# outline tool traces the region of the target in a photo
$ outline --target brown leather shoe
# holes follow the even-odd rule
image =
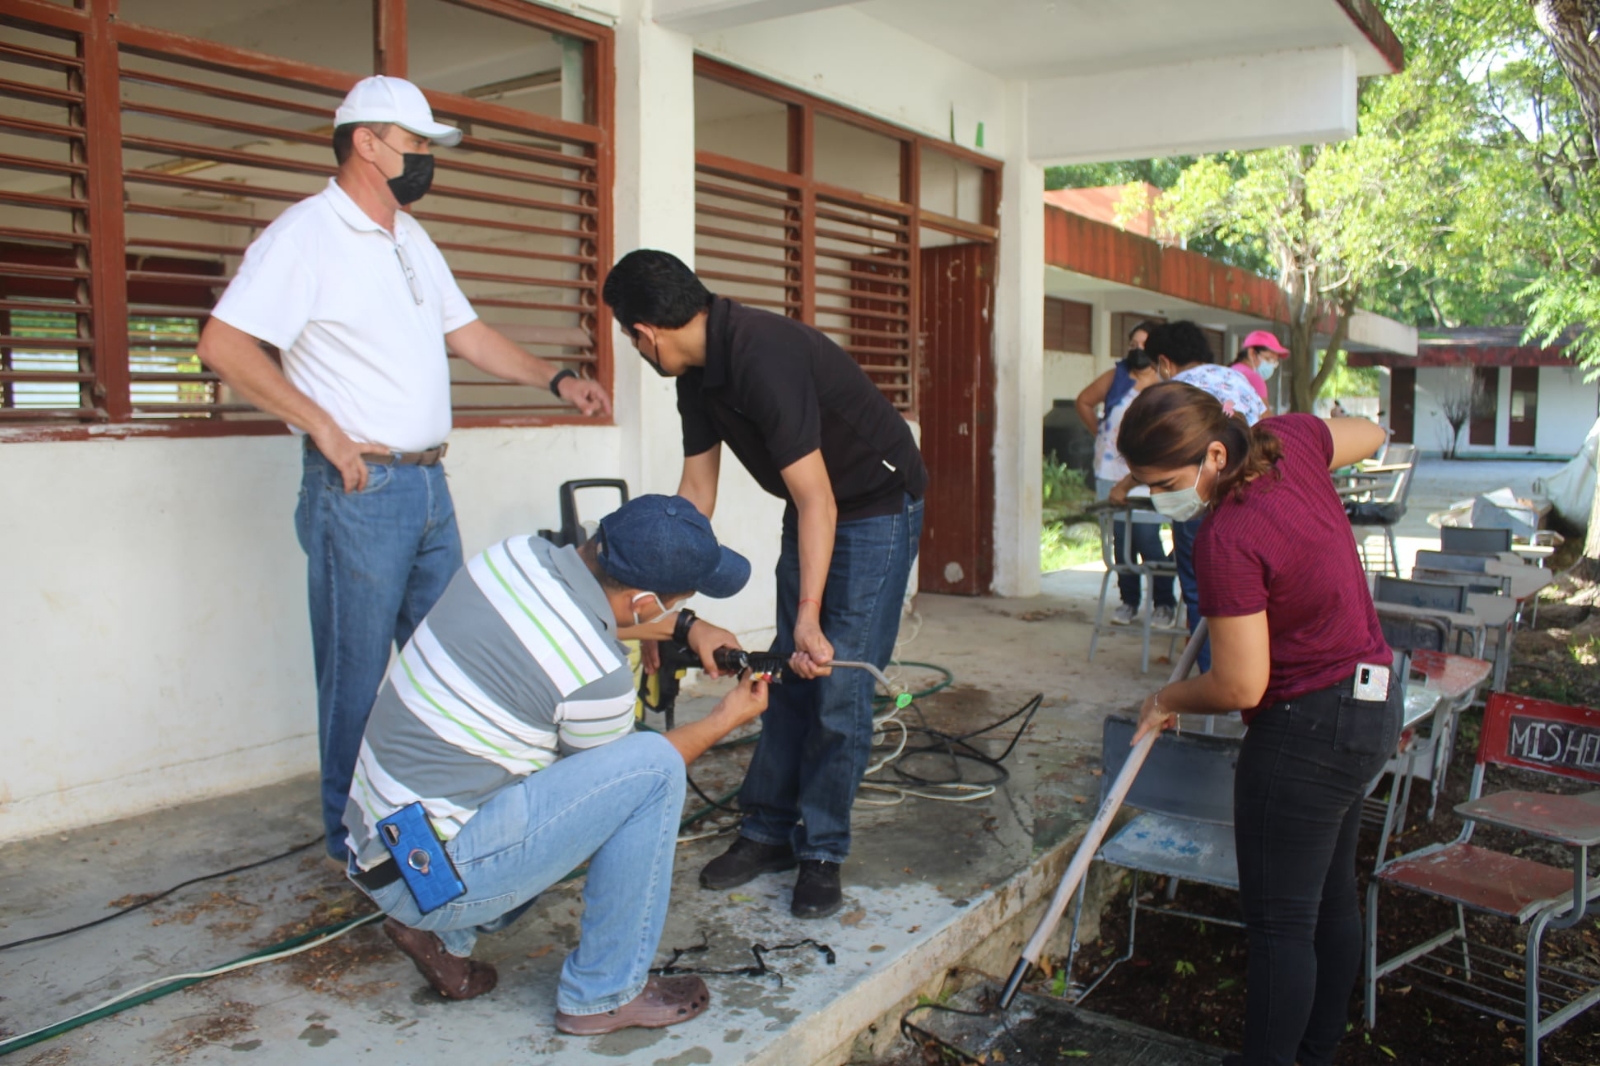
[[[490,991],[497,985],[498,975],[496,969],[490,964],[452,955],[445,948],[442,941],[434,933],[412,929],[389,917],[383,924],[383,931],[398,948],[411,958],[418,970],[441,996],[455,1000],[468,1000]]]
[[[591,1015],[570,1015],[558,1010],[556,1014],[556,1026],[562,1032],[574,1035],[598,1035],[629,1027],[659,1028],[689,1020],[704,1012],[709,1003],[709,990],[700,977],[691,975],[676,976],[650,976],[642,992],[626,1004],[607,1012]]]

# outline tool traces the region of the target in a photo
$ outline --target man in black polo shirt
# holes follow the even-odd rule
[[[725,442],[764,490],[787,501],[777,575],[777,631],[772,650],[787,654],[799,680],[774,686],[759,741],[739,797],[744,816],[736,842],[701,872],[701,885],[721,891],[764,873],[800,866],[791,911],[801,918],[834,914],[842,902],[838,868],[849,851],[851,807],[871,748],[873,679],[862,670],[830,671],[832,660],[865,660],[883,668],[893,651],[909,572],[918,550],[927,473],[907,424],[847,353],[817,330],[794,320],[711,295],[685,263],[665,252],[639,249],[622,258],[609,274],[602,294],[620,326],[660,375],[676,378],[685,457],[679,492],[710,518],[716,502],[722,446]]]

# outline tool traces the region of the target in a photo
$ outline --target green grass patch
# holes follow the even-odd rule
[[[1041,529],[1041,572],[1051,572],[1101,560],[1100,534],[1098,524],[1082,522],[1075,523],[1045,522]]]

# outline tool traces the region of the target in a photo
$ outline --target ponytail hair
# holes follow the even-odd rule
[[[1116,446],[1131,467],[1168,469],[1201,464],[1211,441],[1223,443],[1228,458],[1218,477],[1216,499],[1241,497],[1246,483],[1269,472],[1276,474],[1276,465],[1282,454],[1281,441],[1267,429],[1249,426],[1243,416],[1228,409],[1212,395],[1185,382],[1169,381],[1142,390],[1124,415]]]

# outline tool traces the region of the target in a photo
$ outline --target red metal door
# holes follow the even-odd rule
[[[992,245],[971,243],[923,248],[920,254],[922,273],[920,324],[922,354],[919,385],[922,453],[929,472],[918,587],[930,591],[979,596],[990,591],[993,577],[993,468]]]
[[[1395,367],[1391,372],[1389,423],[1393,441],[1400,443],[1414,443],[1414,428],[1416,381],[1416,369],[1412,367]]]
[[[1499,367],[1474,367],[1472,412],[1469,422],[1469,444],[1493,447],[1497,442]]]
[[[1511,369],[1511,405],[1509,425],[1508,444],[1514,447],[1535,447],[1538,382],[1540,371],[1539,367],[1516,367]]]

